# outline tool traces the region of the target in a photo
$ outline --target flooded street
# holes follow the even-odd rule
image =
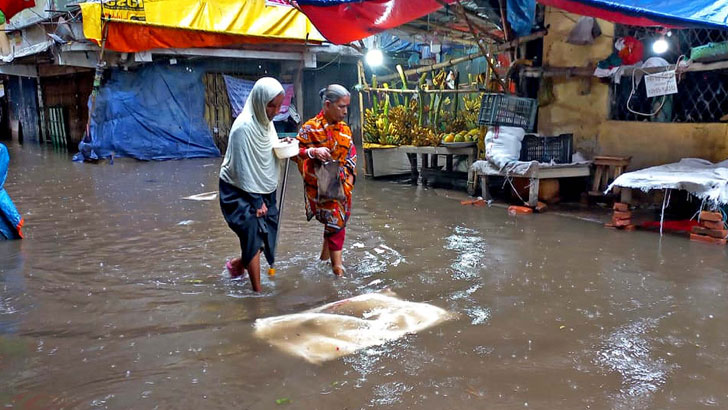
[[[276,277],[263,277],[263,293],[253,294],[248,282],[223,278],[225,260],[239,254],[239,243],[223,220],[217,201],[184,200],[188,196],[217,190],[220,159],[150,162],[121,159],[96,165],[71,163],[69,156],[33,145],[10,145],[11,165],[6,188],[25,218],[25,241],[0,242],[0,406],[20,409],[75,408],[150,409],[154,408],[333,409],[387,408],[398,409],[613,409],[650,408],[661,409],[728,408],[728,261],[726,249],[653,233],[606,230],[600,225],[549,214],[509,217],[504,209],[465,207],[433,190],[387,181],[358,180],[344,255],[348,276],[338,280],[318,260],[322,225],[305,222],[301,178],[293,168],[286,197]],[[430,303],[460,316],[417,334],[316,366],[253,337],[255,319],[299,312],[352,296],[389,289],[405,300]]]

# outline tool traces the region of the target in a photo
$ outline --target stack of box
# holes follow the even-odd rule
[[[634,230],[635,228],[631,221],[632,214],[629,209],[629,205],[625,203],[615,203],[613,207],[613,212],[612,221],[604,226],[610,228],[614,228],[628,230]]]
[[[726,245],[728,234],[723,220],[723,216],[721,212],[717,212],[701,211],[699,220],[700,226],[693,227],[690,237],[691,240],[722,245]]]

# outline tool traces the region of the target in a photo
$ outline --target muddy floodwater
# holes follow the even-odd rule
[[[67,155],[33,145],[10,144],[11,166],[6,188],[26,219],[26,240],[0,243],[0,407],[9,408],[215,409],[352,409],[369,408],[414,409],[663,409],[728,408],[728,258],[725,248],[696,243],[675,236],[607,230],[597,224],[550,214],[509,217],[504,209],[466,207],[437,190],[384,181],[358,180],[344,257],[349,274],[335,280],[327,267],[317,263],[322,226],[303,219],[301,177],[293,170],[286,199],[276,277],[263,277],[263,293],[253,294],[247,282],[223,278],[225,260],[238,254],[238,241],[223,221],[217,201],[191,201],[183,197],[217,190],[219,159],[151,162],[118,159],[112,164],[73,164]],[[404,300],[428,303],[458,314],[458,318],[406,337],[322,364],[311,364],[254,338],[254,319],[299,312],[348,297],[389,288]]]

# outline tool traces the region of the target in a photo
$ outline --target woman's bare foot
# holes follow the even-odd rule
[[[338,277],[342,277],[345,273],[346,272],[345,268],[341,265],[337,265],[332,267],[332,270],[335,276],[336,275]]]
[[[226,262],[226,267],[232,279],[237,278],[245,274],[244,268],[241,262],[241,258],[235,258]]]

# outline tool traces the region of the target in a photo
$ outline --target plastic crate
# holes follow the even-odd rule
[[[542,136],[531,134],[527,134],[522,142],[520,160],[525,161],[536,161],[544,163],[549,163],[553,160],[554,162],[563,164],[572,162],[573,134],[562,134],[558,136]]]
[[[538,101],[534,99],[518,97],[503,94],[491,93],[485,93],[482,98],[479,119],[479,125],[498,126],[507,126],[520,127],[524,129],[528,132],[532,132],[534,129],[538,105]]]

